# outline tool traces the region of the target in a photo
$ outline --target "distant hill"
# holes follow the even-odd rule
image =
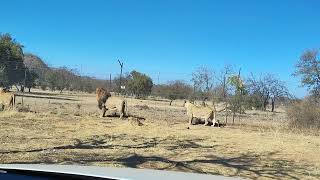
[[[30,69],[34,69],[32,70],[37,71],[39,69],[44,70],[48,70],[49,68],[48,66],[42,59],[35,55],[28,53],[30,54],[25,54],[24,57],[24,62],[26,66]]]

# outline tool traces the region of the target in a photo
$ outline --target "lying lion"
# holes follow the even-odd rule
[[[118,113],[120,117],[121,120],[124,116],[127,116],[127,101],[121,98],[115,97],[111,97],[106,101],[106,105],[108,109],[108,112],[109,110],[112,114],[112,116],[114,116]]]

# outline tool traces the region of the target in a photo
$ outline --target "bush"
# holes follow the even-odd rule
[[[144,97],[148,95],[150,95],[153,85],[152,79],[148,76],[139,72],[135,71],[130,72],[131,78],[128,82],[128,89],[129,93],[133,94],[139,98]]]
[[[177,81],[173,81],[166,83],[168,84],[157,85],[153,86],[152,93],[154,96],[158,96],[172,100],[179,99],[187,99],[192,95],[193,91],[192,87],[183,81],[179,80],[175,80]]]
[[[32,112],[30,109],[29,105],[25,106],[23,106],[20,104],[15,107],[16,111],[21,112]]]
[[[305,130],[314,130],[319,131],[320,129],[320,110],[319,106],[315,103],[309,100],[305,100],[300,102],[296,102],[290,105],[287,109],[287,113],[289,121],[289,127],[294,129]]]

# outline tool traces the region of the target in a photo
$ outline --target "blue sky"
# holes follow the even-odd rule
[[[306,94],[306,90],[299,87],[299,81],[291,76],[295,64],[304,50],[320,47],[320,0],[271,0],[265,1],[241,0],[222,0],[218,1],[210,0],[105,0],[71,0],[67,1],[59,0],[31,0],[25,1],[12,0],[1,2],[1,15],[0,32],[13,34],[14,38],[25,46],[25,51],[37,54],[48,63],[54,66],[65,66],[82,69],[83,74],[104,78],[110,73],[114,75],[118,73],[117,59],[121,58],[125,64],[125,71],[137,70],[148,74],[157,82],[157,73],[160,73],[160,82],[176,79],[190,80],[192,71],[201,65],[214,69],[220,69],[226,64],[231,64],[242,68],[244,76],[250,73],[258,74],[268,72],[276,75],[286,82],[292,92],[300,97]]]

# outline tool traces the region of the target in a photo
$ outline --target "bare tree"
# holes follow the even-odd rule
[[[199,93],[203,101],[204,98],[208,98],[208,96],[212,95],[212,91],[214,86],[214,71],[209,69],[205,67],[199,67],[192,75],[192,81],[194,85],[194,91]]]
[[[273,112],[275,108],[275,104],[276,100],[282,97],[289,97],[289,93],[287,88],[284,82],[276,78],[274,75],[270,74],[265,74],[261,76],[258,79],[252,75],[251,76],[248,80],[250,97],[255,98],[253,102],[252,106],[266,110],[269,103],[271,101],[272,108],[272,112]]]
[[[302,86],[308,87],[311,92],[311,93],[315,98],[316,103],[320,97],[320,64],[319,51],[317,50],[306,50],[300,58],[299,62],[296,65],[296,70],[294,74],[296,76],[301,76],[301,82]]]
[[[225,104],[225,122],[227,125],[228,121],[228,110],[227,112],[228,106],[228,99],[230,87],[230,84],[228,80],[229,78],[233,73],[234,72],[232,66],[230,65],[225,65],[223,70],[221,71],[219,76],[216,78],[218,79],[220,83],[219,88],[220,86],[219,91],[220,89],[219,95],[220,97],[218,98],[222,99]]]
[[[242,97],[246,90],[245,89],[244,81],[241,78],[241,67],[237,75],[233,75],[229,77],[229,82],[233,88],[234,92],[233,96],[231,97],[229,101],[233,115],[233,123],[234,125],[235,116],[238,111],[239,115],[239,122],[240,120],[240,115],[243,111],[242,106]]]
[[[274,112],[276,103],[276,101],[281,99],[284,98],[291,98],[291,96],[284,82],[274,78],[272,82],[270,91],[271,93],[271,97],[270,95],[271,100],[271,104],[272,108],[271,111]]]

